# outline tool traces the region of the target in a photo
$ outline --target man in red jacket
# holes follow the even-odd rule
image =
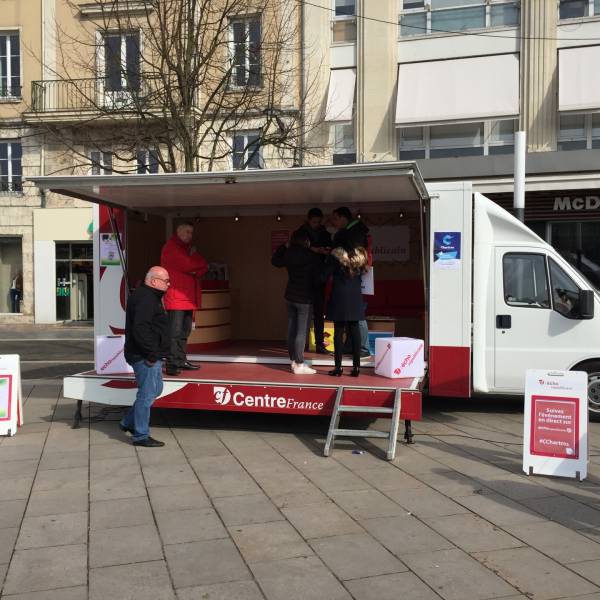
[[[168,313],[171,337],[170,351],[167,358],[166,373],[171,376],[179,374],[181,370],[194,370],[200,368],[187,360],[186,351],[187,339],[191,332],[193,311],[199,309],[201,304],[201,295],[200,278],[208,271],[208,265],[206,261],[191,244],[193,237],[193,225],[187,222],[181,224],[177,227],[176,232],[166,243],[163,247],[161,255],[161,266],[169,271],[170,281],[170,287],[164,298],[164,304]]]

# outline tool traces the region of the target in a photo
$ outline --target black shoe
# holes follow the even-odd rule
[[[180,369],[183,370],[199,370],[201,367],[188,361],[186,361]]]
[[[162,447],[166,444],[165,443],[157,440],[149,436],[149,437],[142,440],[132,442],[134,446],[151,447]]]
[[[343,372],[342,368],[337,367],[327,373],[331,376],[338,377],[342,376]]]
[[[354,377],[358,377],[360,374],[360,370],[358,367],[354,367],[350,374],[350,376]]]
[[[134,430],[130,428],[128,428],[119,423],[119,427],[121,431],[128,433],[134,434]]]
[[[180,374],[181,370],[175,367],[167,366],[165,371],[167,376],[176,376]]]

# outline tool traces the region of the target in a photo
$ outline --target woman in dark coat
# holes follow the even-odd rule
[[[341,247],[337,247],[332,251],[326,267],[326,276],[332,275],[333,282],[331,295],[327,310],[327,318],[334,322],[334,346],[335,368],[328,373],[332,376],[342,376],[343,339],[344,331],[348,328],[352,348],[353,366],[351,376],[358,377],[360,370],[360,332],[358,322],[365,318],[364,307],[361,289],[361,277],[368,267],[368,258],[366,250],[361,247],[347,250]]]

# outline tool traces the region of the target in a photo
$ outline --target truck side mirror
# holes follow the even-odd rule
[[[594,316],[594,292],[591,290],[581,290],[579,294],[579,317],[582,319],[592,319]]]

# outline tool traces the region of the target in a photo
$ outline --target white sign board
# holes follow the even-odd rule
[[[98,375],[133,373],[133,369],[126,361],[124,355],[124,349],[125,335],[110,335],[108,336],[96,336],[95,343],[95,370]]]
[[[524,427],[523,470],[529,474],[549,475],[584,479],[587,475],[588,449],[588,418],[587,391],[588,377],[586,372],[560,371],[528,370],[526,376]]]
[[[121,264],[116,234],[102,233],[100,235],[100,266],[118,266]]]
[[[361,280],[361,291],[363,295],[374,295],[374,272],[373,267],[368,267],[368,270],[362,275]]]
[[[20,366],[19,355],[0,355],[0,435],[15,435],[18,427],[23,424],[22,396],[21,387]]]

